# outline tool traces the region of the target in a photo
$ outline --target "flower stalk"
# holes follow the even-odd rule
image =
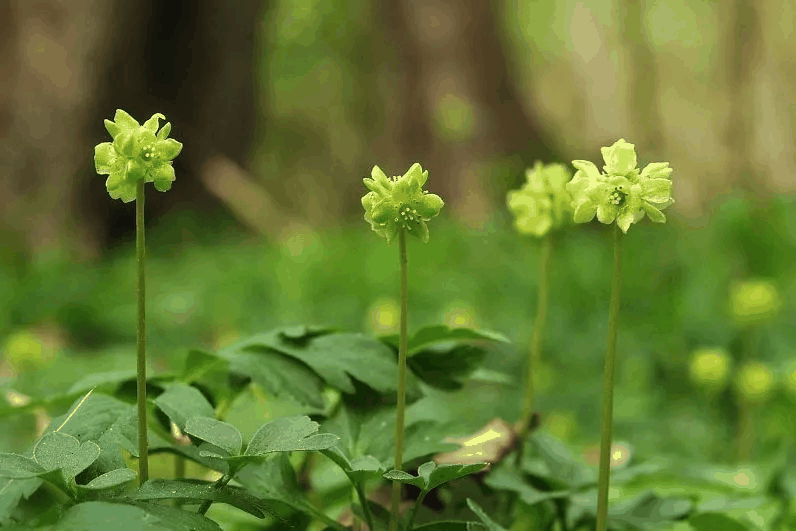
[[[655,223],[664,223],[667,219],[661,211],[675,202],[671,196],[672,183],[670,176],[672,170],[668,162],[648,164],[641,172],[637,167],[637,158],[634,145],[620,139],[611,146],[600,148],[605,162],[602,174],[592,162],[579,160],[571,162],[578,170],[566,187],[572,196],[573,218],[576,223],[587,223],[596,217],[603,224],[614,224],[614,258],[609,315],[609,328],[604,368],[599,471],[598,484],[597,531],[606,531],[607,521],[611,455],[613,394],[616,358],[616,345],[620,304],[622,248],[622,234],[646,215]]]
[[[524,451],[524,442],[533,426],[534,374],[538,369],[548,306],[550,266],[552,250],[552,231],[561,228],[572,221],[572,198],[565,187],[572,174],[561,164],[544,165],[537,160],[533,168],[526,169],[526,182],[520,189],[510,191],[507,196],[507,205],[514,216],[514,228],[521,234],[534,236],[541,239],[541,246],[537,303],[537,312],[533,327],[523,398],[523,407],[516,431],[518,436],[516,464],[520,465]]]
[[[406,371],[406,365],[408,341],[408,321],[407,268],[406,237],[404,231],[400,229],[399,234],[400,290],[401,311],[400,322],[398,377],[396,436],[395,457],[394,461],[396,470],[401,470],[402,466],[404,435],[405,405]],[[402,482],[394,481],[392,486],[391,511],[394,517],[391,521],[391,530],[395,531],[397,525],[402,489]]]
[[[364,219],[371,224],[372,230],[391,243],[397,236],[399,244],[401,318],[399,346],[395,460],[393,469],[401,471],[403,454],[406,378],[406,365],[408,338],[407,267],[406,235],[410,234],[426,242],[430,239],[426,222],[438,215],[444,205],[441,198],[422,189],[428,178],[428,171],[423,171],[419,163],[414,163],[403,176],[389,179],[378,166],[374,166],[370,177],[362,180],[370,191],[362,197],[361,201],[365,212]],[[400,482],[394,481],[392,490],[390,530],[395,531],[399,525],[399,510],[402,490]]]
[[[540,361],[542,338],[546,322],[549,294],[549,287],[550,267],[552,251],[552,234],[548,232],[542,239],[539,272],[539,284],[537,302],[537,312],[532,333],[525,383],[523,409],[520,426],[518,430],[517,464],[520,464],[524,451],[524,442],[530,432],[533,409],[535,390],[533,378]]]
[[[622,265],[622,235],[618,223],[614,228],[614,257],[610,304],[609,309],[609,326],[603,380],[603,400],[601,420],[601,433],[598,487],[597,531],[605,531],[607,524],[608,497],[610,478],[610,472],[612,436],[612,419],[616,356],[616,344],[619,318]]]
[[[168,137],[172,126],[169,122],[159,129],[159,119],[166,119],[162,114],[156,113],[142,125],[123,110],[117,109],[113,121],[105,120],[105,127],[114,140],[98,144],[94,149],[95,171],[101,175],[107,175],[106,188],[111,197],[125,202],[136,201],[136,292],[138,312],[137,325],[137,402],[139,469],[139,485],[148,480],[147,412],[146,407],[146,334],[145,323],[146,317],[145,262],[144,183],[153,182],[156,189],[162,192],[169,190],[175,177],[172,161],[182,151],[182,143]]]
[[[139,483],[143,484],[148,478],[147,412],[146,407],[146,349],[145,314],[146,310],[145,277],[145,238],[144,215],[144,181],[138,181],[136,195],[136,254],[137,276],[136,289],[138,308],[137,333],[137,402],[138,424],[139,474]]]

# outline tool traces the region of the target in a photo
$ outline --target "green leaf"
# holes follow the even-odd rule
[[[245,350],[263,352],[263,347],[276,350],[301,361],[312,369],[328,383],[346,393],[353,394],[355,390],[350,378],[352,376],[379,392],[387,393],[396,391],[396,378],[397,364],[393,352],[385,345],[375,339],[362,334],[342,333],[323,335],[312,339],[303,344],[297,344],[282,337],[282,331],[276,330],[255,336],[230,347],[219,353],[224,355]]]
[[[507,531],[507,530],[492,520],[475,501],[468,497],[466,500],[468,506],[478,517],[483,523],[489,531]]]
[[[86,441],[81,444],[76,437],[60,432],[50,432],[43,435],[36,443],[33,450],[34,460],[47,470],[62,469],[66,481],[71,481],[74,477],[96,461],[101,452],[100,447],[93,441]]]
[[[225,422],[209,417],[193,417],[186,422],[185,432],[217,446],[223,449],[232,455],[237,455],[241,453],[242,440],[242,436],[239,430],[234,426]]]
[[[71,506],[53,528],[53,531],[107,531],[111,529],[115,531],[166,531],[174,529],[183,529],[178,527],[172,527],[155,516],[148,513],[140,508],[129,505],[96,501],[93,501]]]
[[[407,484],[412,485],[422,490],[425,485],[423,478],[415,476],[403,471],[395,470],[390,470],[382,475],[386,480],[397,481],[403,484]]]
[[[10,453],[2,453],[0,456],[0,477],[5,478],[21,479],[34,478],[49,471],[32,459],[24,456]]]
[[[451,348],[441,348],[425,349],[408,359],[408,366],[421,380],[434,387],[451,391],[461,389],[464,385],[466,378],[483,360],[486,354],[484,349],[468,345],[455,345]]]
[[[184,383],[189,384],[194,381],[201,380],[204,376],[213,377],[225,373],[228,366],[229,361],[215,354],[195,349],[191,349],[188,353],[183,370],[180,377]]]
[[[338,465],[350,479],[353,484],[360,484],[367,479],[377,475],[385,469],[384,465],[377,459],[371,455],[360,456],[350,461],[339,447],[335,446],[320,452]]]
[[[110,529],[117,531],[219,531],[222,529],[217,524],[205,516],[174,507],[150,503],[135,502],[127,503],[112,503],[104,501],[91,501],[71,507],[54,527],[52,531],[106,531]]]
[[[134,502],[130,504],[142,509],[149,514],[158,518],[171,529],[183,531],[221,531],[222,528],[215,522],[208,517],[181,508],[164,505],[153,502]]]
[[[136,376],[136,371],[131,369],[129,370],[124,370],[96,373],[91,373],[74,383],[66,393],[73,394],[82,393],[99,386],[111,385],[115,386]]]
[[[28,499],[33,493],[37,491],[44,481],[36,477],[24,479],[11,479],[0,477],[0,523],[8,519],[19,504],[23,498]]]
[[[144,483],[136,490],[128,494],[125,498],[133,500],[152,500],[175,499],[190,503],[208,500],[215,502],[226,503],[244,511],[258,518],[264,518],[265,514],[261,508],[258,498],[249,494],[245,489],[228,485],[220,487],[211,482],[191,479],[170,480],[162,479],[153,479]]]
[[[543,432],[537,431],[531,441],[544,461],[550,472],[547,478],[562,482],[569,487],[574,487],[595,483],[596,479],[594,471],[588,468],[583,464],[576,460],[570,449],[558,439]]]
[[[528,505],[533,505],[551,499],[568,498],[573,492],[568,490],[541,491],[532,486],[524,479],[520,473],[513,468],[500,465],[493,470],[485,477],[485,484],[490,487],[496,490],[509,491],[518,493],[521,500]]]
[[[477,329],[462,327],[452,328],[445,325],[433,325],[424,327],[417,331],[408,341],[408,356],[413,356],[424,349],[423,348],[438,342],[449,341],[478,340],[488,340],[506,343],[511,343],[511,341],[503,335],[497,332],[483,329]],[[379,338],[381,341],[386,342],[398,349],[398,334],[387,336],[383,336]]]
[[[260,456],[273,452],[324,450],[336,445],[340,438],[336,435],[325,433],[312,435],[317,433],[319,425],[306,416],[293,416],[279,418],[264,425],[254,434],[246,449],[244,456]]]
[[[609,519],[627,526],[651,529],[652,526],[674,520],[678,520],[691,512],[693,504],[690,500],[671,497],[664,499],[651,490],[639,494],[633,498],[612,504],[609,510]]]
[[[135,405],[127,404],[113,397],[97,392],[91,392],[76,400],[68,412],[61,416],[54,418],[46,432],[57,431],[71,435],[83,442],[89,440],[96,442],[101,450],[100,456],[94,464],[90,466],[88,480],[110,471],[125,467],[126,464],[121,453],[120,446],[137,457],[137,417]],[[150,449],[164,443],[156,435],[149,432]]]
[[[213,407],[199,390],[194,387],[180,383],[173,383],[168,387],[166,391],[157,397],[154,402],[169,418],[173,422],[178,426],[181,431],[185,431],[185,425],[188,419],[195,417],[214,417],[215,413]]]
[[[463,465],[459,464],[452,464],[436,465],[432,460],[420,466],[427,468],[422,471],[419,468],[418,473],[426,479],[427,483],[425,490],[429,491],[443,484],[481,471],[488,465],[484,463]]]
[[[235,479],[264,502],[271,514],[282,520],[295,510],[307,514],[318,515],[319,511],[307,502],[304,492],[298,484],[295,471],[291,465],[287,455],[282,453],[275,458],[255,465],[251,465],[238,472]]]
[[[418,469],[418,476],[416,477],[402,471],[396,470],[392,470],[383,474],[383,477],[390,480],[396,480],[402,483],[409,484],[419,488],[425,493],[443,484],[456,479],[479,472],[487,466],[487,463],[483,463],[466,465],[453,464],[437,465],[432,461],[422,464]]]
[[[278,351],[266,348],[244,348],[239,350],[223,351],[219,354],[228,360],[230,371],[239,374],[247,376],[275,397],[287,396],[298,404],[311,406],[319,410],[323,409],[324,404],[322,391],[324,386],[323,380],[311,369],[297,360]]]
[[[696,515],[688,519],[688,524],[696,531],[749,531],[748,526],[730,517],[720,513],[713,512]]]
[[[135,479],[137,476],[135,472],[127,468],[120,468],[101,475],[95,478],[85,485],[77,485],[78,490],[96,491],[109,489],[129,482]]]
[[[476,522],[456,521],[442,521],[438,522],[428,523],[413,527],[413,531],[480,531],[487,528],[481,524]]]

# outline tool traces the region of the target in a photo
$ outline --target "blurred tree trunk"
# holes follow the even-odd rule
[[[536,159],[550,162],[551,151],[535,118],[525,113],[516,94],[503,45],[500,41],[496,13],[500,3],[477,0],[465,0],[416,2],[409,0],[383,0],[378,2],[379,38],[391,54],[395,72],[390,73],[396,81],[395,101],[383,101],[384,106],[395,108],[396,122],[390,124],[384,137],[376,141],[379,160],[389,161],[384,169],[388,175],[401,175],[414,161],[419,161],[430,176],[429,190],[439,194],[455,209],[453,215],[478,227],[491,213],[492,205],[505,202],[499,195],[515,177]],[[457,108],[467,116],[460,131],[445,132],[446,106],[455,118]],[[495,163],[510,155],[515,155],[513,166],[505,175],[495,175]]]
[[[199,177],[216,167],[207,161],[243,164],[247,156],[255,120],[252,66],[260,1],[241,0],[230,10],[211,0],[159,2],[152,0],[129,2],[121,0],[75,0],[71,2],[14,0],[0,4],[0,84],[0,127],[4,140],[0,147],[0,236],[6,244],[11,233],[22,234],[22,246],[33,255],[61,248],[75,261],[97,257],[103,248],[119,238],[129,239],[134,230],[134,204],[111,199],[93,166],[93,145],[110,139],[102,123],[121,107],[142,122],[158,111],[173,123],[173,135],[187,146],[175,163],[178,178],[169,194],[161,194],[148,187],[146,204],[148,221],[154,222],[167,210],[182,203],[196,209],[218,208],[218,189],[207,191]]]

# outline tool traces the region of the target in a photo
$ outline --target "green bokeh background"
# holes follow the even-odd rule
[[[772,394],[755,412],[753,463],[768,463],[796,441],[796,363],[793,296],[796,292],[796,212],[792,199],[794,53],[788,37],[795,11],[789,2],[766,2],[757,14],[765,36],[754,76],[737,81],[727,74],[726,49],[735,41],[732,11],[744,13],[745,3],[642,2],[640,40],[626,34],[626,2],[499,2],[499,33],[522,105],[536,120],[551,154],[601,163],[598,148],[622,137],[637,144],[640,162],[670,161],[676,201],[664,226],[644,221],[632,227],[625,239],[623,291],[618,348],[614,438],[638,456],[669,456],[709,463],[733,463],[740,402],[730,382],[715,395],[689,380],[689,362],[695,349],[719,347],[730,353],[733,371],[749,359],[765,363],[775,379]],[[248,167],[252,180],[305,222],[286,226],[273,241],[256,236],[258,230],[222,210],[212,214],[180,205],[163,218],[147,220],[148,349],[150,374],[179,369],[190,348],[214,349],[248,335],[289,324],[327,324],[365,333],[393,333],[398,320],[387,315],[398,298],[398,248],[377,237],[361,217],[362,180],[377,163],[390,175],[404,171],[416,160],[403,160],[400,167],[385,167],[375,153],[389,153],[388,125],[398,111],[387,104],[398,97],[384,53],[393,47],[381,38],[377,3],[369,0],[279,2],[261,10],[260,61],[253,65],[259,94],[258,125]],[[538,241],[515,234],[505,204],[505,193],[521,183],[527,155],[508,153],[488,158],[474,170],[482,201],[451,201],[430,224],[431,241],[409,241],[409,333],[427,324],[466,324],[501,332],[514,342],[491,350],[483,368],[511,375],[514,384],[472,383],[455,395],[433,394],[409,413],[444,420],[459,419],[474,432],[495,416],[514,422],[520,411],[522,376],[536,309]],[[130,237],[91,262],[74,263],[67,252],[19,253],[18,234],[6,233],[0,251],[0,376],[4,390],[35,397],[63,392],[87,373],[135,368],[134,240]],[[546,429],[583,453],[597,444],[612,253],[609,229],[595,222],[555,234],[549,309],[536,402]],[[462,90],[426,95],[435,144],[450,150],[470,146],[489,125],[483,122],[484,111]],[[774,284],[782,304],[777,311],[753,328],[736,322],[729,309],[733,282],[764,278]],[[20,452],[37,436],[35,415],[4,416],[0,450]],[[295,408],[267,397],[249,397],[229,418],[259,426],[265,412],[275,415]],[[458,177],[449,167],[430,172],[427,190],[457,189]],[[755,125],[741,144],[726,140],[729,129]],[[755,118],[734,125],[738,107],[751,109]],[[652,86],[643,81],[648,63],[656,68]],[[380,148],[371,143],[374,129],[382,132]]]

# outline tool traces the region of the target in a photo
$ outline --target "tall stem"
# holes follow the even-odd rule
[[[138,302],[137,343],[137,401],[138,423],[139,471],[139,485],[148,480],[147,414],[146,407],[146,356],[145,313],[145,240],[144,213],[144,180],[140,180],[137,185],[136,202],[136,249],[137,277],[136,290]]]
[[[400,295],[401,307],[399,353],[396,432],[395,441],[395,459],[394,466],[395,470],[401,470],[404,438],[405,390],[406,382],[407,332],[407,264],[406,241],[404,229],[400,229],[399,234],[399,253],[401,284],[401,291]],[[402,484],[394,480],[392,492],[391,507],[392,517],[390,521],[390,531],[396,531],[398,526]]]
[[[609,327],[604,372],[603,403],[601,425],[601,437],[598,486],[597,531],[606,531],[608,507],[608,496],[610,477],[610,454],[612,438],[612,415],[617,333],[620,304],[621,277],[622,267],[621,238],[622,234],[618,225],[614,223],[614,260],[609,313]]]
[[[537,298],[537,312],[533,327],[526,377],[524,393],[524,402],[518,438],[516,464],[520,464],[522,459],[525,440],[530,430],[535,389],[533,380],[535,371],[538,370],[543,332],[545,327],[548,303],[549,283],[549,275],[552,246],[552,236],[550,231],[542,238],[539,271],[539,282]]]

